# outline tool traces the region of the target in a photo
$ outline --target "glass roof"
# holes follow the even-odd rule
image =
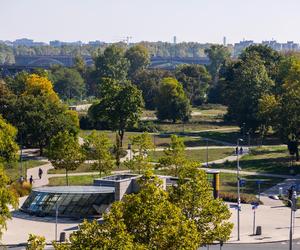
[[[113,193],[115,192],[115,188],[111,187],[97,186],[52,186],[46,187],[48,186],[44,187],[34,188],[33,191],[37,192],[56,193],[72,193],[85,194],[90,193],[88,194],[95,193]]]

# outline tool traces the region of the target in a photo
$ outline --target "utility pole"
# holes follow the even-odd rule
[[[206,137],[206,167],[208,167],[208,140]]]
[[[240,213],[241,207],[240,190],[240,176],[239,171],[240,173],[239,158],[239,142],[241,142],[244,140],[239,138],[237,141],[237,151],[236,149],[237,157],[237,190],[238,194],[237,205],[237,231],[238,229],[237,241],[240,241]]]

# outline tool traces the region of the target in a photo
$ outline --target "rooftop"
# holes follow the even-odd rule
[[[85,194],[100,193],[114,193],[115,191],[116,190],[112,187],[94,186],[59,186],[47,187],[48,186],[44,187],[34,188],[33,191],[36,192],[55,193],[60,193],[58,194],[65,193],[81,193]]]

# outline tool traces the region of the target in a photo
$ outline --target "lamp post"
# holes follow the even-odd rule
[[[292,195],[292,200],[288,199],[288,203],[289,201],[291,206],[290,225],[289,240],[289,250],[292,250],[293,244],[292,245],[293,237],[293,211],[294,213],[297,209],[297,194],[295,190]]]
[[[237,190],[238,194],[237,205],[237,229],[238,231],[237,240],[240,241],[240,213],[241,207],[240,190],[240,177],[239,170],[240,172],[239,159],[239,142],[241,142],[244,140],[240,138],[237,141],[237,151],[236,149],[237,157]]]
[[[206,137],[206,167],[208,167],[208,140]]]

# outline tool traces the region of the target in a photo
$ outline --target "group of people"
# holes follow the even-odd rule
[[[237,156],[238,154],[241,155],[243,154],[243,147],[240,147],[240,150],[237,146],[235,152]]]
[[[41,179],[43,174],[43,170],[40,168],[39,167],[38,173],[39,179]],[[32,174],[29,179],[29,182],[32,186],[34,181]],[[22,175],[20,178],[20,182],[23,183],[24,182],[24,178]]]

